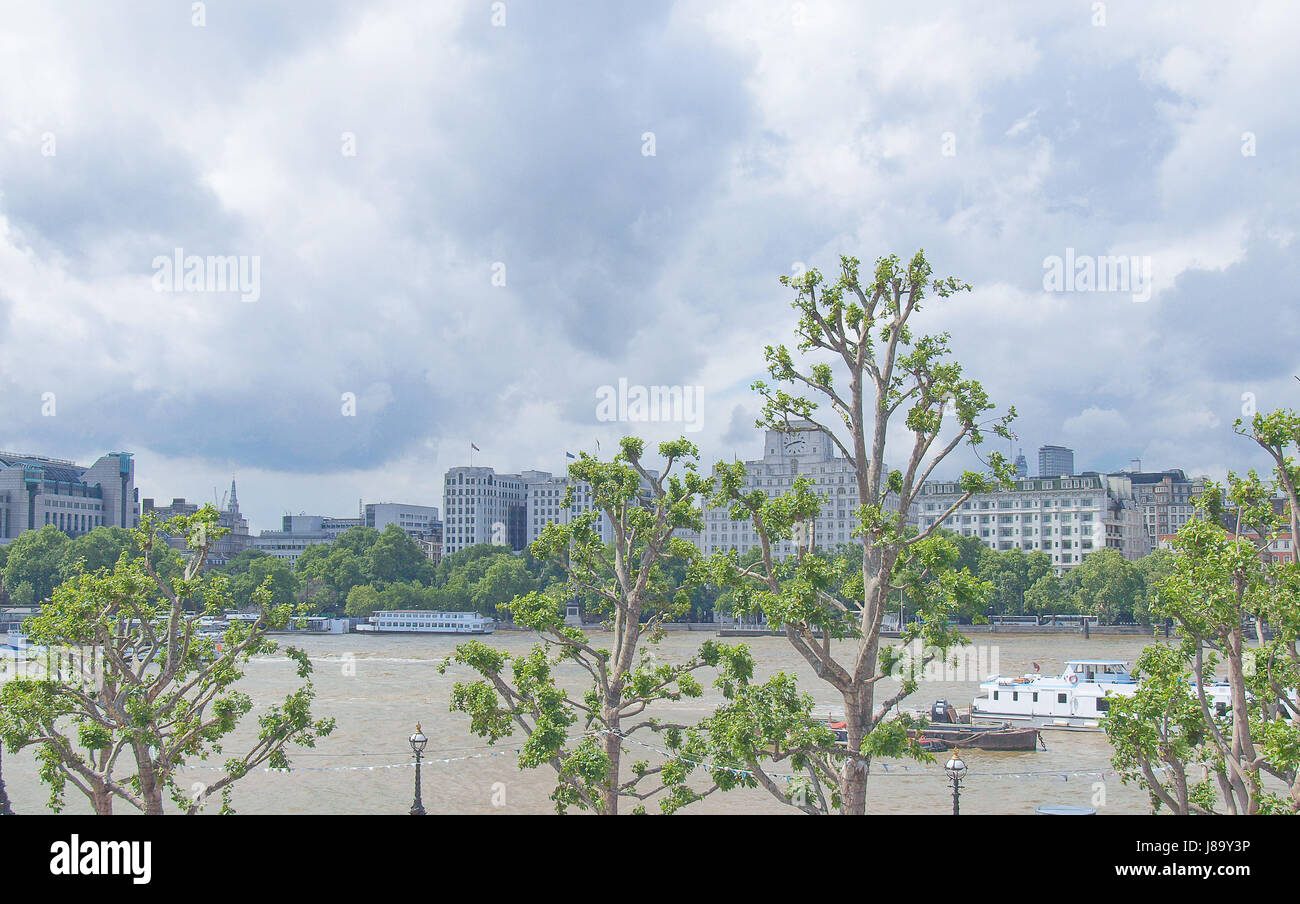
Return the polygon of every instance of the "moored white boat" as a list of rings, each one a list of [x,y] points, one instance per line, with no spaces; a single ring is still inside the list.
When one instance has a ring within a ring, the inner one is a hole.
[[[416,610],[386,610],[372,614],[367,625],[358,625],[356,631],[366,633],[423,633],[446,634],[490,634],[495,632],[495,619],[470,612],[459,612]]]
[[[1116,660],[1073,660],[1067,662],[1064,670],[1058,677],[1036,673],[1016,677],[996,675],[981,683],[979,694],[972,703],[971,716],[972,722],[1009,721],[1050,729],[1081,730],[1099,730],[1114,697],[1133,695],[1140,686],[1129,671],[1127,662]],[[1230,687],[1220,683],[1206,686],[1208,700],[1218,713],[1225,712],[1231,703]]]
[[[30,659],[44,652],[45,648],[31,644],[26,635],[15,630],[7,634],[4,643],[0,643],[0,658],[9,659]]]

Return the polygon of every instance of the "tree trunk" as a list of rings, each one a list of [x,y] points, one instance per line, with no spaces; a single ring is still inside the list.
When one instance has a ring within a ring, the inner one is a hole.
[[[113,794],[105,788],[93,788],[91,799],[92,805],[95,811],[96,815],[113,815]]]
[[[605,736],[605,749],[610,765],[606,780],[606,786],[602,794],[604,815],[618,815],[619,797],[618,791],[620,775],[621,755],[621,739],[617,733],[619,729],[618,706],[606,709],[605,719],[610,731]]]
[[[1233,717],[1231,756],[1239,766],[1243,760],[1250,762],[1254,760],[1256,755],[1249,723],[1249,703],[1246,693],[1243,658],[1244,640],[1240,626],[1235,626],[1228,632],[1226,663],[1228,667]],[[1244,774],[1232,782],[1237,794],[1239,812],[1248,815],[1255,815],[1259,810],[1258,790],[1258,768],[1249,770],[1242,770]],[[1235,774],[1230,767],[1229,776]]]
[[[3,764],[2,760],[3,752],[3,745],[0,741],[0,816],[7,815],[14,815],[5,787],[3,776]]]
[[[845,815],[865,815],[867,774],[864,759],[846,758],[841,770],[839,786],[841,801],[840,814]],[[856,693],[851,692],[844,695],[847,744],[850,751],[861,751],[862,742],[869,730],[863,710]]]
[[[135,746],[140,786],[140,797],[145,806],[144,811],[145,815],[164,815],[161,784],[159,783],[152,756],[148,748],[137,744]]]

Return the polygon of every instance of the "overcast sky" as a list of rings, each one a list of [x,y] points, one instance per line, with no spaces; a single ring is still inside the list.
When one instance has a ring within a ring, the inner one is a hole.
[[[793,321],[780,273],[925,248],[937,270],[973,283],[975,292],[928,309],[926,326],[951,331],[958,357],[999,403],[1017,406],[1016,432],[1034,471],[1039,444],[1072,445],[1078,468],[1175,467],[1210,475],[1263,462],[1230,428],[1249,392],[1260,409],[1297,405],[1297,85],[1300,81],[1300,4],[1279,2],[829,3],[396,2],[284,4],[159,2],[0,3],[0,448],[91,462],[109,449],[134,451],[141,496],[207,498],[238,475],[242,507],[257,529],[276,527],[283,512],[353,515],[359,499],[441,505],[442,472],[469,459],[504,470],[563,470],[566,451],[612,449],[619,434],[679,435],[682,423],[626,424],[597,419],[598,387],[617,384],[702,386],[698,441],[706,459],[759,456],[753,393],[765,343],[788,340]],[[1044,290],[1044,259],[1068,254],[1149,259],[1152,293]],[[260,268],[257,299],[215,291],[158,291],[156,258],[239,255]]]

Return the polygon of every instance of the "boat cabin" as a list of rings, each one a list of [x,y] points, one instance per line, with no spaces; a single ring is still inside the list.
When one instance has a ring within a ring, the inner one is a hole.
[[[1136,684],[1129,671],[1127,662],[1116,660],[1073,660],[1066,663],[1065,669],[1061,676],[1064,680],[1070,681],[1070,675],[1075,675],[1077,683],[1116,684]]]

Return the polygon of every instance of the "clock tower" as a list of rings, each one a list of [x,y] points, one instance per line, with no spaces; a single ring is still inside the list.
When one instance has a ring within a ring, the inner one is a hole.
[[[768,429],[765,434],[764,459],[769,462],[783,462],[795,459],[804,462],[828,461],[834,457],[834,443],[828,435],[807,421],[791,421],[794,432],[786,432]]]

